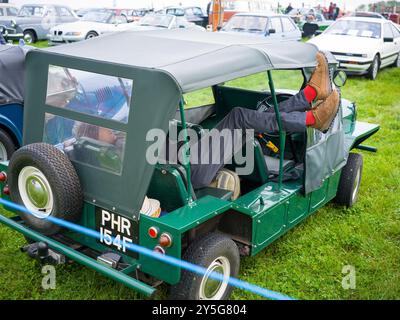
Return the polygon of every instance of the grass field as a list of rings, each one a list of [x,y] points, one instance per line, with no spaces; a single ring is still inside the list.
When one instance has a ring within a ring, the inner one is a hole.
[[[343,90],[343,97],[357,102],[359,120],[381,124],[381,130],[365,144],[378,147],[378,154],[361,152],[364,156],[364,173],[358,202],[351,210],[329,205],[320,210],[254,258],[242,258],[240,278],[263,287],[301,299],[400,299],[400,161],[397,153],[400,149],[400,69],[388,68],[381,71],[376,82],[359,77],[350,78]],[[143,298],[138,294],[78,264],[57,267],[57,287],[53,290],[43,290],[41,286],[42,277],[40,265],[18,250],[25,242],[21,235],[0,225],[0,299],[134,299]],[[341,285],[343,276],[342,269],[345,265],[355,266],[356,275],[356,289],[344,290]],[[233,299],[259,299],[258,296],[236,289],[233,294]],[[244,86],[261,86],[262,77],[258,77],[239,83]],[[156,298],[164,298],[166,289],[162,288]],[[189,104],[197,101],[197,97],[187,97]],[[283,79],[284,83],[293,83],[291,79]]]

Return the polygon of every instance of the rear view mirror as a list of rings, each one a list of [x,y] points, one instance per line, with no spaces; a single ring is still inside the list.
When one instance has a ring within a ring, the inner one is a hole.
[[[384,40],[384,42],[393,42],[394,40],[394,39],[390,37],[386,37],[382,40]]]
[[[269,29],[268,32],[268,34],[272,34],[276,33],[276,30],[274,29]]]
[[[344,86],[347,80],[347,75],[344,71],[340,70],[341,71],[336,71],[334,74],[333,80],[334,84],[338,87],[340,87]]]

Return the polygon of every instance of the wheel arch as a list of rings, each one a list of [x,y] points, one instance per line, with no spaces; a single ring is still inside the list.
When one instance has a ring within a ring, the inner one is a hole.
[[[30,26],[28,27],[23,29],[23,33],[28,32],[26,31],[31,31],[33,32],[36,39],[37,41],[38,37],[38,32],[33,28],[35,27]]]
[[[6,118],[0,116],[0,129],[1,129],[7,133],[13,141],[16,146],[19,147],[21,146],[22,142],[22,134],[21,134],[16,126]]]
[[[224,234],[231,238],[238,245],[241,255],[250,255],[250,249],[251,249],[253,225],[251,217],[243,213],[232,208],[231,208],[226,211],[185,232],[183,236],[183,243],[182,252],[193,242],[211,232],[219,232]]]

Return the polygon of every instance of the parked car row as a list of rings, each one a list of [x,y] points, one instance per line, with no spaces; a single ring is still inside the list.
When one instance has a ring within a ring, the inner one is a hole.
[[[17,15],[13,16],[10,20],[10,16],[0,16],[0,23],[5,31],[3,33],[9,40],[17,40],[23,38],[28,43],[33,43],[37,41],[46,39],[50,28],[58,24],[77,21],[79,19],[75,13],[67,6],[55,5],[29,4],[22,6]]]
[[[114,9],[98,9],[90,11],[83,16],[81,20],[76,22],[58,25],[50,29],[48,36],[50,46],[54,45],[79,41],[96,37],[103,34],[130,30],[131,31],[163,29],[190,28],[205,30],[204,28],[188,22],[184,17],[180,17],[168,14],[161,14],[151,13],[146,15],[135,23],[128,23],[126,16],[117,14]]]

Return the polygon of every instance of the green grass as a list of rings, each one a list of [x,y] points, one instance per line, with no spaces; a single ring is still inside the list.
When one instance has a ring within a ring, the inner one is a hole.
[[[386,68],[380,74],[375,82],[359,77],[350,78],[343,90],[343,97],[357,102],[359,120],[381,124],[381,130],[366,143],[380,148],[377,154],[364,152],[364,170],[358,203],[353,208],[345,209],[330,204],[317,212],[255,257],[242,258],[240,278],[263,287],[284,293],[300,299],[400,299],[400,186],[400,161],[398,155],[400,148],[400,69]],[[43,290],[41,286],[42,276],[40,266],[17,249],[25,243],[22,235],[0,225],[0,295],[0,299],[135,299],[143,297],[133,291],[78,264],[57,267],[57,286],[55,290]],[[342,290],[342,267],[349,264],[356,268],[356,290]],[[259,89],[265,87],[265,75],[257,75],[247,79],[235,80],[237,85]],[[261,299],[257,295],[235,289],[233,299]],[[207,91],[186,98],[191,106],[207,98]],[[280,86],[296,86],[298,83],[293,75],[288,77],[280,77]],[[165,298],[165,286],[155,298]]]

